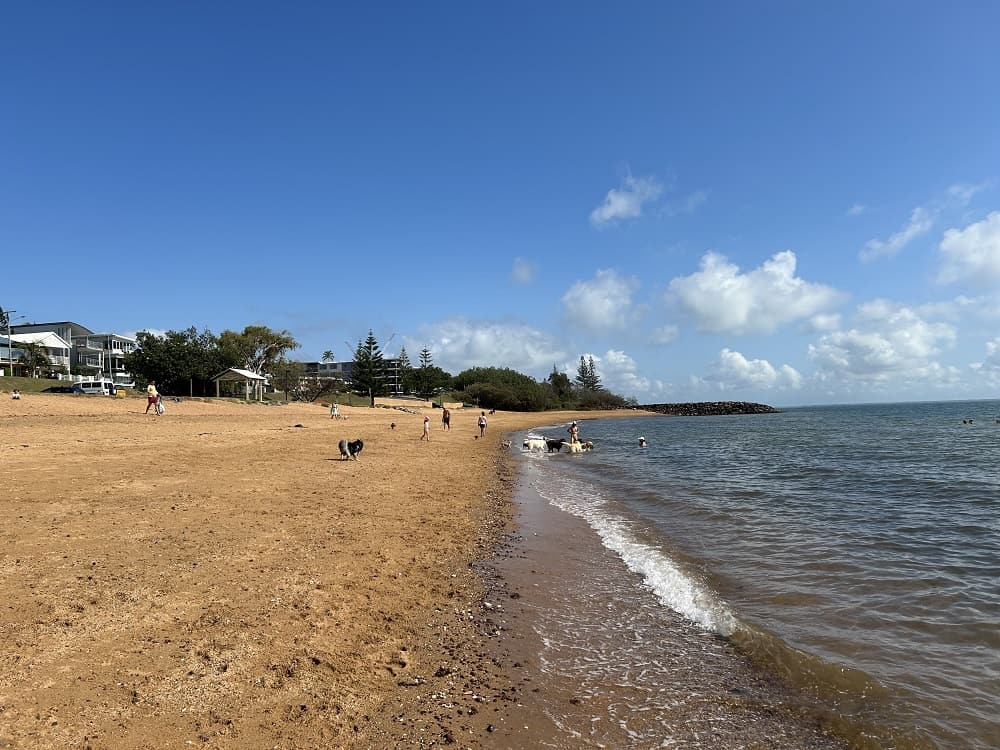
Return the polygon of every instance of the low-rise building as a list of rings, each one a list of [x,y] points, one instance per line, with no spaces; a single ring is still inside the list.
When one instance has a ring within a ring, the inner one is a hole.
[[[135,338],[113,333],[96,333],[83,325],[70,321],[47,322],[12,326],[12,339],[16,342],[19,335],[50,333],[69,344],[65,359],[65,378],[77,381],[105,377],[122,387],[133,387],[133,378],[124,367],[124,357],[135,350],[137,344]]]
[[[324,361],[303,363],[305,377],[316,377],[322,379],[339,379],[349,384],[351,380],[351,374],[353,367],[353,361],[340,362]]]
[[[352,379],[353,361],[338,362],[328,361],[303,362],[304,372],[305,377],[329,378],[342,379],[349,388]],[[388,395],[398,395],[403,393],[401,360],[397,358],[383,358],[383,368],[382,375]]]
[[[101,374],[109,378],[117,385],[130,387],[134,385],[132,376],[125,369],[124,358],[136,349],[137,344],[135,339],[114,333],[89,333],[73,337],[73,344],[76,366],[94,368]]]
[[[12,333],[9,338],[5,335],[0,335],[0,356],[3,360],[0,369],[9,370],[11,375],[32,376],[46,376],[69,373],[72,347],[70,343],[52,331],[40,331],[25,333]],[[41,362],[32,362],[31,351],[36,351],[45,357]]]

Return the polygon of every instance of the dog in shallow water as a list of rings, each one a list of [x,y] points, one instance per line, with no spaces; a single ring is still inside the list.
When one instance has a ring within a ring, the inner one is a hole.
[[[339,448],[341,456],[341,461],[350,458],[357,460],[363,448],[363,442],[360,438],[353,441],[345,440],[339,440]]]

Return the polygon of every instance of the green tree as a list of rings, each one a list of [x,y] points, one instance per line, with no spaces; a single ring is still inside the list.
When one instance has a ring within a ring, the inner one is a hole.
[[[308,402],[315,402],[319,397],[329,394],[335,394],[343,392],[345,385],[343,380],[339,378],[310,376],[302,376],[292,392],[292,397],[296,400]]]
[[[425,346],[419,354],[419,367],[414,369],[413,376],[414,392],[425,398],[430,398],[436,394],[453,387],[453,378],[450,373],[433,364],[433,357],[431,351]]]
[[[375,398],[383,393],[385,380],[383,376],[384,358],[372,330],[370,330],[367,339],[363,343],[359,341],[356,349],[352,366],[351,378],[353,391],[359,395],[369,397],[371,407],[375,407]]]
[[[409,393],[414,391],[413,382],[413,369],[404,345],[400,349],[399,360],[400,380],[403,393]]]
[[[589,391],[595,391],[601,389],[601,383],[600,378],[596,371],[596,366],[593,356],[586,358],[581,354],[577,371],[576,382],[582,389]]]
[[[399,358],[401,368],[412,368],[412,365],[410,361],[405,346],[402,346],[400,351]]]
[[[588,375],[592,385],[591,390],[602,390],[603,386],[599,375],[597,372],[593,356],[588,357]]]
[[[321,359],[322,362],[331,362],[335,359],[333,350],[327,350],[323,352]]]
[[[226,330],[219,337],[219,345],[226,357],[234,361],[238,367],[260,374],[271,373],[279,360],[283,358],[286,352],[299,347],[298,343],[287,330],[275,331],[265,326],[246,326],[242,333]]]
[[[210,378],[237,363],[225,355],[220,348],[218,338],[207,330],[199,333],[195,327],[182,331],[168,331],[162,336],[143,331],[136,333],[137,348],[125,356],[124,363],[127,370],[134,375],[142,386],[154,380],[162,392],[195,395],[196,390],[202,395],[215,393],[209,382]]]
[[[431,351],[425,346],[419,354],[419,360],[421,368],[428,367],[433,365],[433,359]]]
[[[21,342],[16,345],[22,350],[20,362],[21,366],[29,373],[29,377],[38,378],[42,370],[50,367],[51,363],[49,358],[39,344],[32,342]]]
[[[450,374],[433,364],[433,357],[431,351],[425,346],[419,354],[419,367],[414,369],[411,380],[414,392],[425,398],[429,398],[439,391],[450,387],[452,379]]]
[[[289,360],[282,358],[276,362],[272,370],[272,381],[274,385],[284,392],[286,401],[290,401],[294,398],[305,372],[305,367],[301,362]]]
[[[619,395],[615,394],[603,389],[583,391],[580,395],[575,406],[580,409],[609,409],[624,408],[630,405],[627,399]]]
[[[454,387],[463,392],[463,401],[476,403],[480,406],[524,411],[534,411],[544,409],[549,402],[549,396],[547,387],[528,376],[508,368],[480,367],[466,370],[454,377]]]
[[[419,368],[415,371],[419,380],[419,388],[416,392],[425,398],[429,398],[439,393],[452,387],[453,379],[451,375],[440,367],[433,365]]]
[[[547,380],[553,395],[553,399],[558,406],[566,406],[571,403],[573,392],[573,386],[567,374],[562,372],[558,372],[554,364],[553,369]]]

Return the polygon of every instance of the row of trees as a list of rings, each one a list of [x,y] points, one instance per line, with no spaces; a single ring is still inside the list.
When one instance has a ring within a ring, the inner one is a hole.
[[[218,335],[192,327],[183,331],[168,331],[163,336],[145,332],[137,333],[137,349],[125,358],[125,367],[143,384],[154,380],[167,393],[195,395],[215,395],[211,378],[228,368],[235,367],[270,376],[274,385],[294,399],[313,401],[326,394],[344,392],[349,386],[341,380],[307,375],[303,363],[288,358],[288,353],[300,346],[288,331],[275,331],[264,326],[248,326],[241,332],[227,330]],[[581,357],[575,381],[554,368],[546,380],[539,381],[509,368],[482,367],[468,369],[454,376],[434,364],[432,352],[426,347],[419,352],[417,365],[412,364],[404,345],[399,354],[397,387],[404,392],[427,398],[448,394],[450,400],[458,400],[485,408],[526,411],[554,408],[616,408],[633,403],[603,388],[593,358]],[[350,389],[374,403],[376,397],[389,394],[391,371],[372,330],[364,341],[359,340],[353,356]],[[326,351],[323,360],[333,360],[333,351]]]
[[[390,382],[389,371],[383,354],[373,332],[371,330],[364,342],[359,341],[354,353],[351,376],[352,390],[359,395],[368,396],[373,406],[375,396],[386,395]],[[432,352],[426,347],[420,351],[418,366],[413,366],[404,345],[399,353],[399,386],[403,393],[414,394],[427,398],[452,387],[452,376],[439,367],[434,366]]]
[[[509,368],[481,367],[468,369],[454,376],[433,364],[432,352],[426,347],[420,351],[418,365],[413,367],[404,346],[399,355],[399,373],[402,391],[428,398],[441,394],[450,394],[450,400],[473,403],[481,407],[523,411],[534,411],[555,408],[617,408],[635,404],[630,401],[603,388],[593,357],[581,357],[575,382],[555,368],[546,380],[539,381]],[[385,361],[373,332],[369,331],[367,339],[358,343],[353,360],[352,385],[355,392],[369,397],[373,406],[376,395],[385,395],[388,382]]]
[[[260,373],[276,374],[291,368],[285,355],[299,345],[288,331],[275,331],[265,326],[246,326],[241,333],[227,330],[218,335],[206,330],[200,332],[194,327],[181,331],[167,331],[163,336],[141,330],[137,335],[137,348],[124,359],[125,368],[142,383],[154,381],[167,393],[195,395],[215,395],[211,378],[226,369],[234,367]]]

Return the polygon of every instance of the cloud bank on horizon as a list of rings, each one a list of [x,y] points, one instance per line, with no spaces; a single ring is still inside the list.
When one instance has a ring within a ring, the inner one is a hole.
[[[591,278],[575,280],[561,296],[564,339],[526,323],[456,320],[424,326],[422,337],[407,337],[410,346],[429,345],[444,365],[456,369],[498,362],[543,377],[546,367],[574,375],[579,356],[592,357],[605,386],[648,403],[661,398],[740,398],[748,393],[792,403],[805,390],[808,399],[877,397],[911,389],[918,394],[976,395],[977,382],[991,387],[1000,384],[1000,337],[982,341],[983,359],[954,364],[943,361],[958,340],[957,320],[964,318],[1000,321],[1000,298],[994,287],[1000,279],[1000,210],[982,220],[943,230],[938,246],[936,283],[940,286],[963,281],[995,289],[979,298],[958,297],[917,308],[882,298],[851,302],[850,292],[796,275],[797,255],[789,249],[775,253],[755,267],[744,271],[717,251],[706,251],[696,271],[667,280],[664,291],[648,290],[645,302],[638,297],[645,287],[639,279],[611,269],[598,269]],[[629,329],[633,340],[666,349],[683,335],[711,334],[731,342],[703,363],[703,369],[674,383],[643,373],[635,358],[620,349],[610,348],[603,352],[573,349],[572,331],[611,337]],[[621,188],[614,188],[590,215],[591,225],[642,217],[642,206],[656,200],[662,192],[656,177],[626,178]],[[929,233],[948,205],[943,201],[933,208],[915,207],[906,226],[884,241],[870,239],[858,254],[863,267],[876,258],[892,258],[919,236]],[[749,356],[738,350],[740,340],[749,340],[748,347],[759,346],[760,337],[798,326],[796,333],[814,335],[806,345],[805,373],[792,365]],[[964,209],[981,188],[955,184],[944,192],[952,204]],[[536,268],[529,260],[514,258],[515,280],[521,267]],[[847,215],[860,217],[865,209],[854,203]]]
[[[0,304],[39,321],[75,320],[96,330],[238,329],[256,323],[290,331],[302,345],[294,356],[317,361],[328,349],[344,360],[370,328],[391,355],[403,344],[412,358],[424,347],[450,373],[474,366],[510,367],[543,379],[554,369],[574,375],[580,356],[592,357],[605,386],[642,402],[735,399],[787,406],[810,403],[998,397],[1000,361],[1000,98],[982,93],[1000,89],[1000,6],[964,3],[899,16],[892,7],[844,8],[790,7],[775,20],[737,2],[713,10],[665,4],[571,16],[543,6],[525,14],[472,6],[398,6],[389,14],[365,7],[242,8],[238,30],[226,10],[114,9],[63,3],[57,14],[21,5],[6,15],[7,43],[0,53],[18,118],[0,118],[0,137],[8,147],[0,193],[0,245],[16,262]]]

